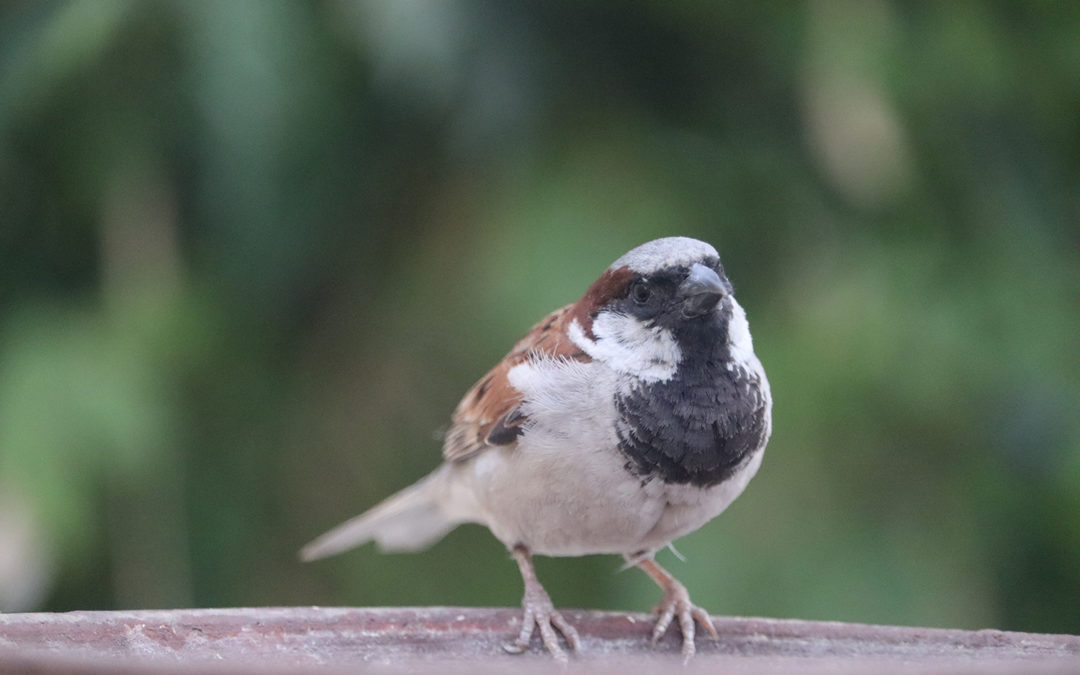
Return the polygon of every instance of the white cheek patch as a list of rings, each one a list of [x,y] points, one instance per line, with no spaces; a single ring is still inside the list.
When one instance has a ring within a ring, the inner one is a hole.
[[[671,332],[659,327],[647,327],[634,317],[609,311],[599,313],[591,326],[596,339],[590,339],[576,319],[571,322],[568,333],[571,341],[593,359],[605,364],[617,372],[631,375],[648,382],[665,381],[673,377],[682,358],[681,350]]]
[[[754,353],[752,340],[749,330],[745,311],[732,296],[731,300],[732,314],[728,327],[729,345],[730,354],[734,363],[745,366],[756,363],[757,359]]]

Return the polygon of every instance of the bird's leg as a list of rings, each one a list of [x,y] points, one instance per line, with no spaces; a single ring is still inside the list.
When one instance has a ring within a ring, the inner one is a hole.
[[[580,639],[575,628],[564,619],[554,608],[551,600],[537,578],[528,549],[521,544],[512,548],[512,553],[519,566],[525,587],[523,601],[524,613],[521,630],[515,642],[504,645],[504,649],[511,653],[521,653],[528,649],[534,629],[539,629],[545,647],[557,661],[565,664],[569,659],[560,645],[556,632],[556,628],[573,651],[580,651]]]
[[[661,602],[654,610],[658,615],[651,639],[654,645],[664,634],[674,618],[678,618],[683,640],[682,652],[684,659],[684,663],[689,661],[695,653],[695,620],[704,626],[714,640],[720,638],[707,612],[691,603],[687,589],[652,559],[637,561],[636,565],[652,578],[664,592]]]

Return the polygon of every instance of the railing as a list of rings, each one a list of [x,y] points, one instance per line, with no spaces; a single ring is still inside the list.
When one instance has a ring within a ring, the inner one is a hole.
[[[510,609],[442,608],[275,608],[0,614],[0,672],[143,673],[201,672],[224,673],[331,672],[558,672],[558,667],[535,640],[531,652],[510,656],[500,647],[516,634],[521,612]],[[981,630],[970,631],[751,618],[715,617],[720,641],[699,637],[697,656],[684,668],[676,635],[670,633],[656,648],[649,647],[650,615],[564,610],[564,616],[578,627],[584,649],[571,657],[569,670],[582,672],[767,673],[1080,673],[1080,637]]]

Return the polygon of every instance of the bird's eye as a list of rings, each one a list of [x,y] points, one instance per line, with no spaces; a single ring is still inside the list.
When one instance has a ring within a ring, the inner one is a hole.
[[[643,280],[638,280],[630,287],[630,296],[637,304],[647,304],[652,297],[653,292],[651,287]]]

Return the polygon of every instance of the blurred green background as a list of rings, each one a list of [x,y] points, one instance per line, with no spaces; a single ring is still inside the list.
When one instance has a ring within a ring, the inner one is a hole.
[[[749,319],[775,395],[775,432],[758,478],[725,515],[678,543],[687,563],[659,555],[702,605],[721,614],[1080,633],[1080,2],[804,2],[636,2],[111,0],[60,2],[22,0],[0,6],[0,608],[6,611],[299,604],[517,606],[522,588],[516,567],[487,531],[463,526],[425,554],[384,556],[369,547],[317,564],[299,564],[295,551],[310,538],[429,472],[441,458],[435,435],[462,394],[537,318],[578,296],[611,260],[642,241],[677,233],[707,239],[720,250]],[[660,597],[650,581],[611,556],[538,561],[539,574],[559,606],[646,610]]]

